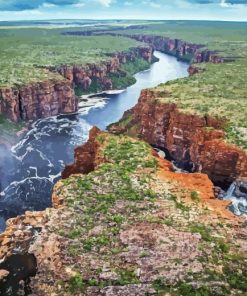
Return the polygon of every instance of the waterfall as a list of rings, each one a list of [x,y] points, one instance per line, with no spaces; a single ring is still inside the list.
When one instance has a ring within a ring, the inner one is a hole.
[[[233,182],[230,186],[226,193],[225,192],[224,199],[227,200],[231,200],[232,204],[230,207],[230,210],[235,214],[240,216],[241,215],[245,216],[247,219],[247,199],[243,196],[237,197],[235,194],[236,186],[237,186],[236,182]]]

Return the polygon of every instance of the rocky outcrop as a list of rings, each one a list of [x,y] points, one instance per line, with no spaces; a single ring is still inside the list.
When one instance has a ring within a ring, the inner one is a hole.
[[[153,49],[148,46],[144,46],[131,49],[129,52],[124,52],[113,54],[109,59],[109,60],[100,64],[95,64],[68,66],[61,66],[49,68],[50,71],[61,74],[66,79],[56,80],[50,80],[42,82],[26,84],[25,86],[0,88],[0,113],[4,114],[9,119],[14,122],[18,122],[20,120],[34,120],[41,118],[57,115],[61,113],[69,113],[76,112],[78,108],[77,99],[74,93],[74,87],[77,86],[83,91],[88,91],[93,81],[104,90],[111,90],[113,87],[112,79],[108,76],[114,73],[124,77],[127,74],[120,69],[120,65],[129,62],[131,62],[140,57],[151,63],[153,55]]]
[[[121,64],[125,64],[129,62],[133,62],[137,58],[141,57],[150,63],[152,62],[153,52],[152,47],[145,46],[147,47],[139,47],[132,49],[128,52],[114,53],[109,60],[98,65],[96,64],[90,64],[78,66],[79,65],[71,66],[60,66],[49,69],[52,71],[57,72],[72,82],[83,91],[87,91],[91,85],[93,81],[96,81],[99,86],[104,90],[110,90],[113,88],[113,84],[111,78],[109,78],[109,74],[117,73],[124,76],[125,75],[120,68]]]
[[[190,65],[188,69],[189,76],[192,76],[199,73],[203,71],[202,69],[194,65]]]
[[[116,137],[94,128],[91,132],[89,142],[77,149],[74,170],[70,170],[68,175],[76,173],[67,180],[62,180],[55,185],[53,196],[53,208],[42,212],[28,212],[24,215],[8,220],[6,231],[0,235],[0,283],[3,293],[14,284],[19,284],[22,292],[25,290],[18,281],[26,274],[25,283],[29,283],[30,292],[34,295],[85,295],[89,296],[159,295],[161,288],[174,292],[181,291],[182,296],[184,285],[193,292],[202,287],[203,291],[206,286],[212,296],[216,290],[219,295],[231,295],[225,293],[232,279],[228,279],[229,271],[239,276],[241,282],[245,282],[246,256],[246,229],[242,227],[243,219],[235,216],[226,209],[230,202],[215,200],[212,183],[206,175],[177,173],[173,171],[169,162],[158,157],[156,153],[144,143],[128,137]],[[212,270],[216,270],[221,276],[220,281],[212,281]],[[21,257],[20,261],[7,264],[14,254]],[[234,288],[238,296],[244,288],[240,285]],[[97,168],[87,176],[77,173],[91,170]],[[81,156],[90,156],[83,160],[79,158],[81,150]],[[17,271],[18,276],[14,278],[12,270]],[[191,199],[197,193],[197,201]],[[155,162],[157,166],[149,166]],[[22,277],[19,279],[19,269]],[[13,281],[9,283],[10,275]],[[86,169],[81,165],[83,161]],[[96,147],[92,153],[92,147]]]
[[[103,35],[108,34],[106,35],[129,37],[135,39],[135,40],[149,44],[153,47],[154,50],[157,50],[176,57],[179,59],[187,62],[198,63],[208,62],[213,63],[221,63],[227,60],[232,60],[232,57],[221,57],[218,52],[206,49],[205,45],[192,43],[179,39],[174,39],[162,36],[155,35],[131,34],[123,34],[107,32],[102,31],[101,33],[97,33],[97,35]],[[80,32],[67,32],[68,35],[80,35]]]
[[[101,133],[99,129],[95,127],[93,127],[90,131],[88,140],[84,145],[80,146],[75,149],[74,159],[74,163],[71,165],[66,166],[63,172],[62,173],[62,178],[65,179],[69,177],[70,175],[79,173],[86,174],[96,169],[97,165],[100,163],[104,162],[103,160],[99,158],[98,153],[98,151],[100,144],[96,139],[98,134]]]
[[[68,81],[49,81],[47,82],[42,82],[34,84],[29,86],[21,87],[19,91],[20,103],[20,117],[24,120],[36,119],[56,115],[60,113],[69,113],[77,111],[77,100],[75,96],[73,91],[72,84]]]
[[[213,181],[221,185],[227,184],[228,185],[240,176],[247,176],[247,154],[242,150],[232,145],[227,144],[223,141],[224,137],[223,129],[226,122],[222,119],[214,118],[206,116],[204,117],[193,114],[186,114],[179,110],[175,103],[162,103],[156,97],[161,95],[149,90],[143,90],[138,103],[131,111],[125,113],[122,122],[128,122],[125,124],[120,123],[111,126],[109,130],[114,133],[130,133],[134,128],[136,137],[137,136],[151,144],[168,150],[172,158],[182,167],[194,172],[200,172],[208,174]],[[164,93],[163,96],[169,95]]]
[[[16,122],[20,119],[20,115],[19,96],[19,90],[16,88],[4,87],[6,88],[0,88],[0,113],[4,114],[7,118],[14,122]]]
[[[191,43],[178,39],[173,39],[165,37],[160,36],[146,35],[131,35],[130,37],[142,42],[150,44],[155,48],[153,49],[169,54],[173,55],[182,60],[188,61],[192,61],[194,63],[200,63],[204,62],[219,63],[223,62],[225,60],[215,51],[206,50],[204,45]]]
[[[64,80],[59,81],[45,81],[43,82],[30,84],[26,86],[22,86],[18,88],[0,88],[0,112],[4,114],[9,119],[14,122],[21,120],[34,120],[40,118],[56,115],[60,113],[69,113],[77,111],[77,102],[71,82]]]

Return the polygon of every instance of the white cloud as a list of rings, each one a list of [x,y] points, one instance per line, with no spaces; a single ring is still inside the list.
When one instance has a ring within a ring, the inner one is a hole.
[[[56,7],[56,5],[51,3],[46,3],[46,2],[42,4],[42,7],[47,8]]]
[[[75,4],[74,3],[73,7],[80,8],[85,6],[85,3],[83,2],[79,2]]]
[[[13,14],[18,16],[21,15],[19,16],[26,15],[42,15],[42,12],[40,10],[36,9],[34,10],[28,10],[16,11],[12,12]]]
[[[98,2],[102,5],[106,7],[108,7],[112,4],[112,0],[97,0],[97,2]]]
[[[221,0],[220,5],[222,7],[229,7],[230,5],[226,3],[226,0]]]

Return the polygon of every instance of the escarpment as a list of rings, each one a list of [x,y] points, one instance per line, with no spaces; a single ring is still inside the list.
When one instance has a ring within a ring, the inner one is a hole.
[[[130,37],[139,41],[147,43],[153,46],[155,50],[159,50],[160,51],[168,54],[173,55],[182,60],[188,61],[192,61],[194,63],[201,63],[205,62],[220,63],[225,60],[215,51],[211,51],[205,48],[205,46],[200,44],[195,44],[191,43],[178,39],[174,39],[160,36],[146,35],[130,35]]]
[[[107,61],[103,62],[99,65],[95,64],[68,66],[61,66],[50,68],[50,71],[57,72],[72,82],[83,91],[87,91],[91,86],[92,82],[96,82],[103,90],[110,90],[113,88],[113,84],[112,80],[109,76],[109,74],[117,74],[121,76],[127,75],[121,70],[120,66],[127,63],[132,62],[136,60],[136,58],[142,58],[151,64],[153,56],[153,49],[147,46],[145,47],[139,47],[131,49],[129,52],[122,52],[113,54],[111,58]]]
[[[99,64],[93,64],[83,65],[50,67],[49,70],[61,75],[60,79],[27,84],[23,86],[7,87],[0,88],[0,112],[7,118],[14,122],[21,120],[34,120],[45,117],[57,115],[61,113],[72,113],[78,111],[78,106],[77,99],[73,88],[77,87],[82,91],[87,91],[93,82],[100,86],[104,90],[109,90],[113,88],[113,83],[110,74],[117,74],[121,76],[127,75],[120,68],[121,65],[133,61],[137,58],[142,58],[151,63],[153,56],[153,51],[151,46],[132,48],[129,52],[123,52],[114,54],[106,61]]]
[[[17,87],[13,88],[9,87],[4,88],[0,88],[0,113],[2,113],[9,119],[14,122],[21,120],[34,120],[40,118],[56,115],[60,113],[68,113],[77,111],[77,102],[71,82],[64,80],[59,81],[48,81],[30,84],[26,86]]]
[[[100,32],[95,32],[96,35],[101,35],[122,36],[132,38],[138,41],[143,42],[150,45],[155,50],[157,50],[167,54],[172,55],[176,57],[181,60],[188,62],[199,63],[207,62],[214,63],[221,63],[227,60],[232,60],[232,57],[221,57],[218,51],[208,50],[205,45],[201,44],[197,44],[189,42],[176,38],[171,38],[163,36],[158,35],[138,34],[124,34],[105,31]],[[67,35],[79,35],[88,34],[88,32],[75,31],[66,32]],[[94,32],[91,32],[92,35]]]
[[[143,139],[149,143],[156,146],[167,150],[172,158],[182,167],[194,172],[199,172],[206,173],[216,183],[220,185],[227,186],[239,177],[247,176],[247,156],[245,152],[238,147],[228,144],[224,140],[224,134],[223,130],[226,123],[223,119],[184,113],[173,103],[164,103],[159,97],[167,94],[160,94],[150,90],[143,90],[137,105],[129,111],[127,111],[120,122],[109,127],[110,132],[118,134],[126,133]]]

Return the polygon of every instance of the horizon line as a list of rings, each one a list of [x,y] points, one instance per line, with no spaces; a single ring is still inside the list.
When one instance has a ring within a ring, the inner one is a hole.
[[[84,21],[82,20],[89,21],[135,21],[133,20],[140,21],[180,21],[205,22],[230,22],[247,23],[247,20],[234,20],[214,19],[159,19],[131,18],[100,18],[94,17],[96,18],[64,18],[66,19],[61,18],[55,19],[57,18],[52,19],[50,18],[44,19],[46,18],[38,19],[40,18],[27,20],[22,19],[10,20],[0,20],[0,23],[9,22],[22,22],[41,21],[76,21],[74,20],[80,21]]]

